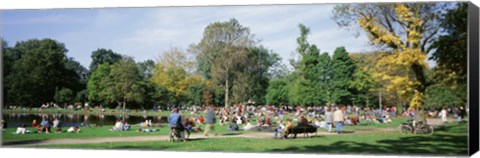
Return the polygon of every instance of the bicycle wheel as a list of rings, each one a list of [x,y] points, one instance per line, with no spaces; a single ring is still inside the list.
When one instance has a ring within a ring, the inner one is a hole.
[[[400,132],[405,134],[410,133],[414,132],[413,131],[413,130],[410,126],[406,125],[402,125],[400,128]]]
[[[433,134],[434,132],[434,127],[430,125],[427,125],[426,128],[426,132],[425,130],[426,133],[424,134]]]

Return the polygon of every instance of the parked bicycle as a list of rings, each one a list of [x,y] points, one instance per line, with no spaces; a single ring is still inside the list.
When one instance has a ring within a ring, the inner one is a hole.
[[[406,133],[423,134],[433,134],[434,132],[434,127],[425,123],[422,121],[416,121],[412,119],[406,122],[401,124],[399,128],[401,133]]]

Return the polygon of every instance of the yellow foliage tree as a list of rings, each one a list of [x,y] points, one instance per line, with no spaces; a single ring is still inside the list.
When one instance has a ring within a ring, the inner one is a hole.
[[[350,26],[349,21],[356,21],[360,28],[366,32],[368,37],[372,44],[380,46],[389,53],[384,54],[376,64],[374,71],[372,75],[376,82],[383,83],[383,86],[387,91],[396,93],[402,100],[408,102],[412,108],[421,108],[424,103],[425,90],[430,84],[425,73],[428,67],[427,60],[427,54],[430,50],[426,49],[428,44],[432,42],[439,28],[435,26],[438,21],[437,10],[441,7],[435,4],[417,3],[393,3],[388,4],[370,4],[340,5],[336,6],[334,18],[340,26]]]
[[[389,31],[385,28],[372,16],[361,17],[358,21],[359,25],[367,32],[371,41],[378,44],[387,44],[393,46],[391,53],[385,55],[378,61],[376,70],[373,74],[374,78],[384,81],[387,83],[386,87],[387,91],[394,91],[404,100],[410,99],[410,107],[418,108],[422,106],[424,102],[424,95],[426,84],[424,70],[429,66],[426,62],[427,57],[425,52],[421,52],[420,43],[423,34],[420,26],[421,26],[423,22],[418,15],[414,14],[413,8],[408,8],[403,4],[395,4],[395,13],[397,16],[399,21],[406,24],[405,30],[406,36],[403,38]]]
[[[151,79],[153,83],[165,87],[168,91],[174,93],[178,103],[178,98],[182,96],[187,94],[187,90],[189,86],[201,82],[201,76],[191,73],[193,63],[187,60],[186,54],[176,48],[173,48],[163,53],[157,61],[157,63],[154,68]]]

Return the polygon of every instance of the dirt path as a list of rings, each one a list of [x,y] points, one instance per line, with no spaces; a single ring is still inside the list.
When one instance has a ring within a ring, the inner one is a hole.
[[[123,137],[95,138],[77,139],[55,139],[45,140],[23,141],[9,142],[2,144],[10,147],[24,147],[42,145],[65,144],[76,144],[95,143],[118,142],[128,142],[151,141],[167,141],[169,136],[163,135],[161,136],[145,136]],[[228,138],[235,137],[248,138],[269,139],[273,139],[273,133],[262,132],[260,133],[251,133],[231,134],[227,134],[216,136],[211,136],[207,137],[200,134],[191,134],[189,139],[217,138]],[[396,128],[373,128],[371,129],[360,129],[353,131],[345,131],[344,135],[345,134],[360,134],[364,133],[385,132],[389,132],[399,130]],[[440,126],[443,124],[440,119],[428,119],[429,124],[436,126]],[[314,134],[309,134],[309,136],[322,135],[336,135],[336,133],[329,133],[323,130],[318,130],[320,131]],[[303,134],[298,134],[298,139],[306,136]],[[453,119],[448,121],[454,121]]]

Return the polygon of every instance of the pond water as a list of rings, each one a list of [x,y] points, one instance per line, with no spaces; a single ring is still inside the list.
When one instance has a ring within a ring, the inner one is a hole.
[[[31,127],[32,122],[35,118],[39,124],[42,120],[42,116],[47,116],[50,121],[53,121],[53,118],[59,118],[61,127],[80,126],[85,123],[91,125],[95,124],[97,126],[113,126],[117,120],[121,119],[126,121],[132,125],[138,124],[146,121],[144,120],[150,119],[153,124],[159,123],[163,123],[167,122],[167,118],[160,116],[133,116],[123,115],[125,116],[120,115],[116,116],[108,115],[89,115],[67,114],[3,114],[3,118],[7,123],[7,128],[15,128],[23,124],[27,125],[27,127]]]

